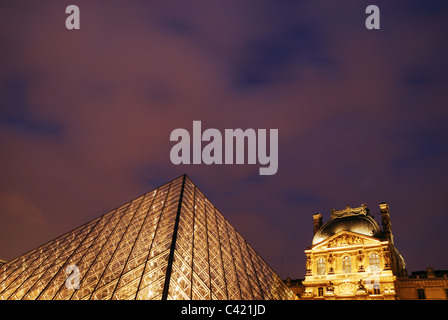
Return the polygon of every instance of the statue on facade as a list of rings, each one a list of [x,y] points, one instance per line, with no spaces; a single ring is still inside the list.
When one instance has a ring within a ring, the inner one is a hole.
[[[358,282],[358,289],[356,290],[361,291],[367,292],[366,291],[366,289],[364,285],[363,286],[363,281],[361,278]]]
[[[333,264],[334,260],[333,254],[331,252],[327,258],[327,259],[329,266],[329,274],[334,274]]]
[[[384,261],[384,269],[387,270],[391,268],[391,259],[389,250],[386,248],[384,248],[382,254]]]
[[[306,261],[306,267],[307,275],[312,275],[312,264],[311,257],[309,256],[307,256]]]
[[[363,263],[364,259],[365,256],[361,250],[359,251],[358,252],[357,256],[358,268],[358,272],[362,272],[366,271],[364,269]]]
[[[328,292],[334,292],[334,286],[332,282],[330,280],[329,284],[326,289]]]

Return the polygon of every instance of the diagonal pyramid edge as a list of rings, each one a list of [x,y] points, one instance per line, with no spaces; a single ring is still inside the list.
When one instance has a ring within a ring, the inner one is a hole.
[[[120,206],[22,255],[0,267],[0,299],[161,299],[239,299],[243,300],[280,299],[296,299],[295,295],[280,278],[204,195],[186,174],[179,177]]]

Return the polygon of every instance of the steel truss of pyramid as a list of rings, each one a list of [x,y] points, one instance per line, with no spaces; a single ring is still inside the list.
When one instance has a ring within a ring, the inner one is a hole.
[[[58,299],[135,299],[178,300],[187,299],[200,300],[207,299],[230,300],[295,299],[294,294],[235,229],[198,189],[187,176],[184,175],[119,207],[7,263],[0,267],[0,299],[38,299],[43,300]],[[74,265],[77,269],[77,289],[73,284]]]

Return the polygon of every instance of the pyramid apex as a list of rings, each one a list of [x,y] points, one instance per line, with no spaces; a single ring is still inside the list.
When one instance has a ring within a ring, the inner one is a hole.
[[[73,230],[54,239],[0,267],[3,282],[0,291],[0,299],[59,300],[77,300],[81,299],[102,300],[148,299],[235,300],[296,299],[295,294],[267,264],[196,186],[184,173],[175,179]],[[37,272],[43,275],[38,282],[32,282],[28,275]],[[70,267],[73,272],[68,276],[66,271]],[[8,273],[2,273],[7,267]]]

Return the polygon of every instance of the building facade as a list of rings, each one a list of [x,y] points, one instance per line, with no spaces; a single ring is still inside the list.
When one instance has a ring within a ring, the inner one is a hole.
[[[348,206],[342,210],[332,210],[330,222],[323,224],[321,214],[313,215],[314,225],[314,236],[311,247],[305,249],[306,259],[306,276],[302,284],[304,288],[301,299],[396,299],[397,295],[396,284],[398,277],[406,273],[404,260],[394,245],[390,217],[389,207],[387,203],[382,203],[380,207],[383,228],[381,229],[373,217],[369,214],[369,210],[365,204],[357,208],[352,208]]]
[[[0,300],[112,300],[116,299],[193,300],[254,300],[273,299],[277,300],[318,299],[448,299],[448,270],[434,270],[430,267],[425,271],[407,274],[404,261],[394,244],[388,203],[380,203],[381,229],[365,204],[357,208],[348,207],[340,211],[332,210],[330,220],[324,224],[320,213],[313,216],[314,234],[311,246],[306,249],[306,275],[304,280],[286,279],[286,285],[275,272],[257,253],[187,176],[183,175],[143,195],[8,262],[0,260]]]
[[[435,270],[429,266],[425,271],[420,271],[412,272],[410,276],[406,275],[398,279],[397,288],[399,299],[404,300],[424,299],[433,300],[444,300],[448,299],[448,270]]]
[[[332,210],[330,220],[323,225],[321,213],[313,216],[314,234],[312,245],[305,250],[306,258],[306,275],[304,280],[295,280],[287,279],[286,283],[296,294],[300,299],[309,300],[346,299],[355,300],[435,299],[448,299],[448,271],[428,268],[426,272],[414,272],[409,276],[405,267],[405,261],[394,245],[389,207],[388,203],[383,203],[379,205],[382,227],[375,221],[365,203],[356,209],[349,206],[342,210]]]

